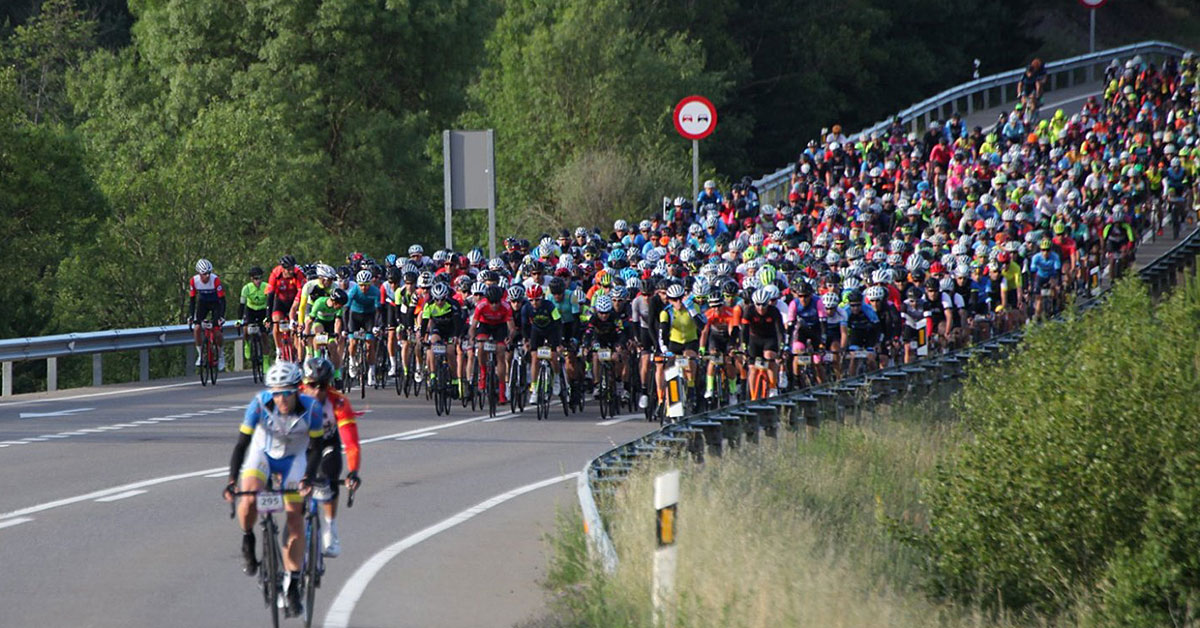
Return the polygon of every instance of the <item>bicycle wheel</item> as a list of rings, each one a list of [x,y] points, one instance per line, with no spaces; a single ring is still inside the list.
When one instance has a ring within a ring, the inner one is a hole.
[[[367,352],[366,341],[360,339],[357,344],[356,348],[356,352],[358,368],[358,384],[360,391],[360,399],[365,399],[365,395],[368,381],[368,372],[369,366],[367,362]]]
[[[645,417],[648,423],[654,420],[657,407],[657,390],[655,378],[655,366],[652,361],[648,366],[644,377],[642,380],[642,388],[641,393],[647,397],[647,402],[644,411]]]
[[[518,399],[518,394],[521,390],[519,384],[519,379],[518,375],[519,369],[519,359],[514,350],[514,354],[510,363],[507,381],[505,385],[507,389],[510,412],[517,413],[521,403]]]
[[[600,414],[602,421],[612,416],[608,396],[608,377],[611,370],[610,365],[606,362],[602,364],[600,377],[597,382]]]
[[[548,364],[540,364],[536,386],[537,390],[536,398],[537,402],[538,418],[540,420],[549,418],[549,409],[551,393],[551,382]]]
[[[571,409],[571,382],[566,380],[565,371],[565,364],[560,357],[559,365],[559,370],[556,376],[559,382],[559,396],[563,411],[565,416],[569,416]]]
[[[497,413],[498,391],[498,380],[496,371],[495,354],[490,354],[487,372],[486,388],[488,412],[490,417],[495,417]]]
[[[401,354],[400,361],[401,363],[393,380],[394,385],[397,395],[405,394],[407,396],[406,392],[408,384],[407,375],[407,366]],[[398,346],[397,351],[402,353],[402,350]]]
[[[450,413],[452,396],[451,391],[452,381],[451,383],[449,364],[447,359],[443,358],[439,368],[438,376],[439,382],[439,387],[442,393],[442,401],[444,414],[448,415]]]
[[[264,375],[263,372],[261,340],[261,336],[255,335],[250,338],[250,357],[253,383],[262,383]]]
[[[223,349],[216,346],[214,341],[210,338],[208,342],[209,346],[208,358],[209,376],[210,383],[215,385],[218,378],[220,354]]]
[[[321,558],[320,541],[320,520],[315,512],[310,512],[306,517],[309,521],[309,525],[305,527],[308,533],[307,537],[306,558],[302,579],[302,585],[305,595],[305,602],[303,610],[303,620],[305,628],[310,628],[314,614],[315,594],[319,576],[318,570]]]
[[[278,628],[279,624],[279,604],[281,595],[280,562],[281,557],[279,552],[278,543],[279,535],[272,517],[268,515],[263,522],[262,546],[263,564],[260,568],[263,577],[264,597],[270,613],[273,627]]]

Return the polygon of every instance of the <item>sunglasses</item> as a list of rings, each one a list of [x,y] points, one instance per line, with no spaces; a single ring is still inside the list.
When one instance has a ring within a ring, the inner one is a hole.
[[[278,396],[289,397],[298,393],[295,389],[288,389],[286,390],[275,390],[271,391],[272,396]]]

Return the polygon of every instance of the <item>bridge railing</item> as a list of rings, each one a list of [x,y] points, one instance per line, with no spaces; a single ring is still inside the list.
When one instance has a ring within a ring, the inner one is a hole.
[[[968,116],[977,110],[984,110],[1016,101],[1016,84],[1025,68],[1013,70],[991,75],[958,85],[913,105],[897,113],[901,122],[916,133],[926,129],[932,121],[947,118],[956,110]],[[1151,62],[1166,56],[1181,56],[1189,50],[1168,42],[1145,41],[1048,63],[1045,67],[1051,91],[1094,82],[1098,71],[1102,78],[1104,67],[1114,60],[1123,61],[1139,55]],[[790,180],[795,168],[793,163],[754,182],[763,201],[774,203],[787,198]],[[851,139],[855,141],[874,132],[886,130],[892,123],[892,116],[852,135]]]

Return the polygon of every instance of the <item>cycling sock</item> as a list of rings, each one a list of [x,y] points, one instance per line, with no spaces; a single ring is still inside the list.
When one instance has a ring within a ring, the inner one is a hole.
[[[706,391],[712,391],[714,387],[715,383],[715,376],[711,374],[706,376]]]

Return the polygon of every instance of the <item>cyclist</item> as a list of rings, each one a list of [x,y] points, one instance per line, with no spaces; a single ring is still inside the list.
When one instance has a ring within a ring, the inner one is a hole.
[[[880,342],[880,321],[876,312],[870,307],[864,304],[863,293],[857,289],[850,291],[842,308],[844,319],[841,325],[841,343],[843,351],[850,352],[858,350],[865,350],[869,352],[866,361],[867,370],[873,370],[877,367],[878,349]],[[854,370],[856,359],[852,352],[846,369],[851,372]]]
[[[498,368],[498,400],[501,405],[508,403],[505,384],[507,368],[505,341],[515,335],[516,329],[513,310],[509,304],[503,300],[503,290],[498,286],[493,285],[486,288],[482,299],[477,302],[471,316],[468,337],[474,340],[476,345],[476,356],[482,356],[481,343],[489,338],[496,343],[496,357]],[[486,381],[481,381],[480,386],[486,386]]]
[[[722,356],[722,367],[725,371],[731,395],[736,391],[736,380],[732,363],[728,358],[734,348],[732,341],[741,321],[741,303],[736,282],[730,279],[719,288],[720,299],[711,299],[705,312],[705,323],[700,340],[700,347],[710,355]],[[715,386],[717,363],[709,362],[706,372],[705,398],[712,398],[716,393]]]
[[[213,266],[208,259],[199,259],[195,265],[196,274],[189,279],[189,323],[193,329],[197,357],[195,365],[199,367],[203,363],[204,355],[200,323],[208,318],[211,312],[214,326],[214,337],[219,358],[218,370],[225,370],[225,358],[222,350],[225,307],[225,291],[218,275],[213,272]]]
[[[286,614],[295,617],[301,610],[299,591],[300,571],[304,550],[303,501],[320,461],[323,420],[320,405],[312,397],[298,393],[302,375],[299,367],[291,362],[278,361],[266,373],[266,390],[256,394],[247,407],[240,428],[240,435],[231,457],[229,478],[224,494],[226,501],[232,500],[235,489],[248,493],[262,491],[269,475],[279,474],[282,490],[299,492],[284,494],[287,538],[281,555],[287,574],[285,581],[287,603]],[[243,571],[248,575],[254,576],[258,569],[253,528],[257,515],[255,495],[242,495],[237,506],[238,520],[243,534],[242,543]]]
[[[777,375],[778,371],[777,357],[787,337],[782,312],[771,302],[772,294],[768,288],[762,287],[755,290],[751,297],[753,306],[742,311],[740,322],[742,333],[742,340],[747,352],[747,359],[751,369],[757,368],[756,361],[765,359],[768,379],[768,397],[778,395]],[[753,378],[748,377],[747,385],[753,393]]]
[[[349,374],[351,378],[358,377],[358,370],[365,365],[357,364],[355,358],[358,341],[352,336],[360,330],[365,331],[367,346],[366,356],[368,380],[367,386],[374,385],[375,375],[374,369],[376,344],[373,339],[379,334],[378,307],[380,300],[380,290],[373,282],[373,273],[369,270],[360,270],[355,277],[355,282],[347,293],[348,305],[343,315],[343,333],[349,336],[348,348],[349,366]]]
[[[817,354],[825,343],[826,333],[824,322],[826,316],[824,304],[815,295],[811,284],[801,279],[795,286],[794,292],[796,296],[790,307],[794,312],[791,317],[795,321],[791,337],[793,353],[796,357],[793,366],[793,372],[798,374],[800,370],[799,356],[804,353]],[[823,369],[818,359],[813,361],[813,370],[819,384],[824,381]]]
[[[537,355],[537,349],[543,346],[549,346],[551,350],[551,362],[549,366],[554,374],[552,378],[552,394],[556,396],[561,393],[560,379],[562,374],[557,372],[557,353],[562,348],[562,323],[559,309],[546,299],[541,284],[533,283],[527,287],[526,296],[528,300],[520,310],[520,325],[531,360],[530,403],[536,403],[538,391],[536,387],[541,366],[541,360]]]
[[[343,328],[342,323],[343,309],[349,299],[347,294],[342,288],[334,288],[328,296],[319,297],[309,305],[306,320],[305,335],[311,339],[310,347],[313,355],[319,355],[319,348],[316,344],[316,335],[332,335],[340,337]],[[326,347],[330,358],[335,367],[334,376],[340,379],[342,359],[338,343],[327,343]]]
[[[391,309],[396,332],[400,347],[400,362],[406,369],[409,362],[410,355],[415,349],[411,338],[417,322],[416,316],[417,306],[420,297],[417,285],[418,273],[414,270],[405,270],[402,277],[404,285],[395,291]],[[393,364],[393,371],[390,375],[398,375],[406,378],[408,373],[403,373]]]
[[[623,356],[622,348],[628,336],[627,326],[616,313],[613,301],[607,294],[598,297],[592,310],[592,314],[585,326],[583,333],[584,346],[590,349],[594,347],[608,349],[613,352],[614,377],[616,382],[615,393],[619,399],[625,400],[627,394],[624,388],[624,372],[626,365]],[[592,358],[592,370],[598,376],[601,372],[599,359],[593,351]],[[600,390],[597,386],[597,397]]]
[[[694,361],[699,351],[699,334],[705,323],[703,316],[691,303],[685,301],[685,288],[674,280],[670,280],[665,292],[667,304],[659,313],[659,335],[658,342],[659,350],[667,355],[684,356],[688,358],[688,364],[684,374],[689,387],[695,382]],[[664,366],[660,364],[657,370],[659,400],[666,399],[666,384],[664,374]]]
[[[280,359],[283,351],[280,347],[280,323],[288,320],[292,305],[301,287],[306,281],[304,274],[296,265],[296,259],[290,255],[285,255],[279,259],[279,264],[270,273],[265,291],[268,296],[268,307],[271,313],[273,340],[276,346],[276,360]]]
[[[301,330],[305,329],[309,304],[319,298],[328,295],[333,286],[334,281],[337,277],[335,268],[319,262],[313,270],[316,276],[305,283],[299,293],[299,297],[295,299],[289,313],[290,319],[295,321]],[[304,339],[297,333],[297,347],[298,355],[303,355]]]
[[[244,355],[247,361],[250,357],[250,342],[252,341],[246,333],[247,325],[255,325],[259,327],[260,333],[256,340],[262,342],[261,332],[267,313],[267,298],[263,284],[263,271],[258,265],[249,269],[249,280],[242,288],[239,301],[239,330],[243,337],[244,343]],[[264,350],[263,355],[263,369],[267,368],[267,358]]]
[[[462,308],[455,299],[451,298],[450,285],[440,281],[433,284],[430,290],[430,298],[421,309],[420,338],[426,341],[430,347],[426,357],[431,383],[436,379],[435,357],[432,347],[436,344],[444,343],[446,347],[446,358],[451,377],[451,393],[457,396],[461,391],[461,387],[455,341],[460,337],[463,327],[463,320]]]
[[[864,293],[864,297],[867,303],[875,312],[879,321],[879,327],[881,339],[881,349],[879,357],[881,367],[886,367],[894,352],[897,362],[901,356],[892,350],[897,347],[903,332],[903,323],[900,311],[889,301],[886,289],[881,286],[870,286]]]
[[[348,471],[344,482],[347,488],[355,491],[362,482],[359,476],[360,460],[360,446],[356,421],[361,414],[353,410],[348,399],[331,387],[334,374],[332,364],[324,358],[316,357],[304,361],[301,392],[317,401],[323,418],[323,436],[319,446],[321,450],[319,468],[320,476],[329,482],[331,492],[330,499],[321,504],[322,550],[326,557],[334,558],[339,556],[341,549],[336,520],[342,465],[342,452],[344,447]]]
[[[1040,251],[1031,258],[1030,267],[1033,272],[1032,290],[1035,301],[1034,308],[1034,316],[1040,318],[1045,308],[1044,297],[1052,295],[1057,289],[1059,276],[1062,270],[1062,263],[1057,253],[1051,250],[1051,239],[1042,239],[1039,245]]]

